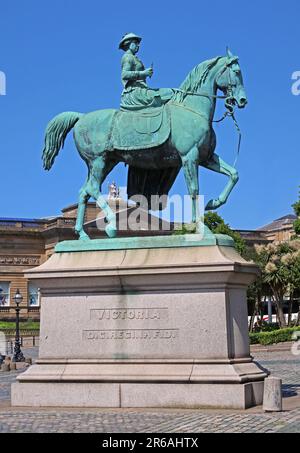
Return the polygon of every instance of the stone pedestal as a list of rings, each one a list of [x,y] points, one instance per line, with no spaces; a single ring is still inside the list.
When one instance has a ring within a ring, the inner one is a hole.
[[[88,242],[84,248],[73,242],[69,253],[66,245],[45,263],[27,274],[41,289],[41,330],[39,360],[18,378],[18,382],[12,386],[12,406],[132,407],[170,407],[193,408],[203,407],[244,408],[263,403],[263,380],[268,374],[251,359],[249,346],[247,316],[246,289],[257,273],[256,266],[243,260],[233,248],[220,239],[213,244],[188,239],[188,234],[185,238],[170,237],[164,247],[161,238],[145,238],[137,244],[107,239]],[[96,242],[95,247],[101,250],[92,250],[91,242]]]

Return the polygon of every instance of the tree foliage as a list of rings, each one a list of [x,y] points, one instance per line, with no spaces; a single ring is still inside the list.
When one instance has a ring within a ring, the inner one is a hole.
[[[239,233],[231,229],[229,225],[225,223],[222,217],[215,212],[208,211],[204,216],[204,223],[213,233],[218,234],[222,234],[227,235],[233,238],[237,251],[242,255],[245,253],[247,248],[244,240]]]
[[[297,236],[300,236],[300,190],[299,192],[299,200],[295,203],[292,206],[296,215],[298,216],[298,218],[294,223],[294,229]]]
[[[286,321],[283,312],[283,303],[286,296],[289,296],[291,301],[295,293],[300,288],[300,240],[296,239],[285,243],[274,243],[266,245],[258,245],[255,247],[256,255],[255,261],[259,266],[262,272],[262,283],[266,285],[270,288],[272,296],[274,300],[279,321],[280,327],[286,327]]]
[[[260,268],[261,274],[253,284],[248,287],[248,309],[251,314],[252,323],[250,323],[250,331],[253,328],[254,318],[257,313],[262,318],[263,314],[263,304],[267,297],[274,301],[275,306],[280,327],[284,328],[287,324],[283,309],[284,302],[288,296],[292,305],[293,298],[300,295],[300,237],[296,236],[300,233],[300,200],[293,205],[296,214],[299,216],[299,231],[297,228],[297,220],[295,224],[296,237],[292,240],[284,243],[273,243],[266,245],[258,245],[254,247],[249,247],[239,233],[235,231],[224,221],[222,217],[215,212],[207,212],[204,217],[204,224],[215,234],[222,234],[227,235],[233,238],[237,250],[246,260],[255,262]],[[190,225],[183,228],[178,234],[185,234],[191,232]],[[299,309],[298,325],[300,321],[300,311]]]

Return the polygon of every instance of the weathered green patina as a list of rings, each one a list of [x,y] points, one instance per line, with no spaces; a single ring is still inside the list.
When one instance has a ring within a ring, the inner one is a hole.
[[[125,53],[122,59],[122,82],[124,87],[121,100],[121,109],[134,111],[146,108],[160,107],[171,99],[174,93],[173,89],[165,88],[155,89],[148,87],[146,81],[147,77],[152,77],[153,73],[153,67],[145,69],[144,65],[136,55],[139,50],[139,46],[142,38],[133,33],[129,33],[124,35],[120,43],[119,48],[125,51]]]
[[[140,237],[136,237],[101,239],[95,239],[91,241],[64,241],[57,244],[54,251],[60,253],[105,250],[116,250],[139,249],[167,248],[217,246],[216,245],[226,247],[234,247],[234,243],[233,239],[225,235],[213,234],[207,229],[204,235],[200,234],[189,234],[174,236]]]
[[[122,150],[143,150],[156,147],[166,142],[170,135],[171,127],[171,117],[170,110],[167,105],[164,107],[152,109],[147,108],[144,113],[136,113],[119,111],[115,115],[113,127],[113,132],[111,138],[111,142],[107,145],[111,150],[115,149]]]
[[[192,219],[195,224],[198,218],[197,205],[197,197],[199,193],[198,170],[199,165],[230,177],[227,185],[218,197],[207,204],[206,209],[215,209],[226,203],[230,193],[238,180],[238,174],[235,168],[226,163],[215,153],[216,137],[212,124],[214,116],[218,89],[224,93],[227,106],[236,104],[240,108],[244,108],[247,102],[238,58],[227,51],[227,55],[203,62],[193,69],[168,103],[171,121],[171,129],[168,139],[159,146],[149,149],[139,149],[139,134],[148,133],[152,126],[147,130],[149,118],[142,116],[136,122],[137,126],[132,137],[132,148],[123,150],[117,148],[114,143],[114,137],[121,137],[124,132],[122,121],[115,125],[117,110],[102,110],[86,114],[66,112],[55,117],[47,126],[43,156],[44,168],[48,170],[52,167],[54,160],[64,143],[67,134],[74,128],[74,139],[80,155],[88,166],[88,176],[86,182],[80,191],[77,220],[75,228],[81,240],[89,239],[83,228],[86,203],[90,197],[96,198],[99,207],[103,210],[107,221],[106,232],[110,238],[117,236],[116,217],[101,193],[101,186],[104,180],[117,163],[123,162],[129,165],[128,194],[138,194],[147,196],[167,194],[174,182],[180,169],[183,168],[188,191],[192,199]]]

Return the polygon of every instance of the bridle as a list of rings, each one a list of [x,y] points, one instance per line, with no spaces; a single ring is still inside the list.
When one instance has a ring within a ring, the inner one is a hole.
[[[223,121],[226,117],[230,117],[233,121],[238,134],[238,144],[237,151],[235,159],[233,166],[235,169],[239,156],[240,152],[242,135],[241,130],[235,117],[235,99],[233,95],[233,85],[231,77],[231,67],[230,67],[233,63],[239,61],[234,57],[229,63],[228,62],[218,76],[216,82],[218,81],[220,77],[224,74],[227,69],[228,71],[228,79],[227,90],[225,98],[225,106],[226,110],[224,114],[221,119],[212,121],[215,123],[219,123]]]

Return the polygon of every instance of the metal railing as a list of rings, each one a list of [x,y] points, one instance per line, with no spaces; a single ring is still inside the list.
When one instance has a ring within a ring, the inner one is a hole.
[[[39,220],[35,221],[33,220],[29,221],[25,219],[8,219],[0,218],[0,227],[23,228],[36,228],[40,229],[44,228],[44,226],[46,222],[45,220]]]
[[[39,313],[40,311],[40,307],[38,306],[29,306],[28,308],[28,312],[31,313]]]
[[[39,329],[35,329],[27,330],[20,328],[20,337],[22,337],[27,338],[25,337],[39,336]],[[1,332],[4,333],[7,338],[14,338],[16,333],[16,332],[15,328],[11,329],[1,329]]]
[[[27,310],[28,313],[39,313],[40,311],[40,306],[21,306],[21,309],[24,310],[28,309]],[[15,314],[15,308],[11,306],[0,306],[0,316],[2,312],[3,313],[7,313],[14,312]]]
[[[39,336],[37,335],[32,335],[34,336],[25,337],[21,336],[20,339],[20,346],[23,348],[29,348],[39,346]],[[7,355],[13,354],[14,352],[14,348],[15,340],[14,338],[10,338],[6,340],[6,347]]]

